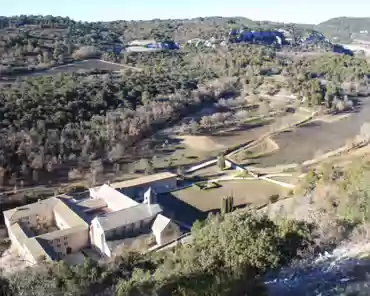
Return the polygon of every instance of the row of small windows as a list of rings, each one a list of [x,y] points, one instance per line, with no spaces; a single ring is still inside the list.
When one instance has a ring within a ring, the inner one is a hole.
[[[61,242],[61,239],[56,239],[52,242],[54,243],[58,243],[57,244]],[[67,238],[69,237],[65,236],[63,237],[64,241],[67,241],[69,239]],[[67,242],[63,243],[66,245]]]
[[[61,246],[61,244],[59,243],[55,246],[58,248],[62,247]],[[64,246],[68,246],[68,242],[64,242]]]

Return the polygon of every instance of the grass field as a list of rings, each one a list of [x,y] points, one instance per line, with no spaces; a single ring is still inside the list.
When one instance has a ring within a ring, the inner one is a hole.
[[[254,128],[242,129],[236,129],[208,135],[200,135],[170,136],[157,135],[155,140],[154,136],[151,141],[156,142],[155,155],[155,165],[158,169],[175,168],[178,166],[185,166],[199,162],[217,156],[220,152],[224,152],[228,149],[233,147],[247,143],[259,137],[269,130],[269,125]],[[169,143],[163,147],[160,145],[166,142]],[[139,164],[135,165],[138,169],[142,169]]]
[[[245,165],[249,163],[255,158],[257,158],[269,153],[273,153],[274,151],[278,150],[278,146],[274,141],[267,137],[264,141],[256,145],[242,150],[232,156],[232,160],[240,164]]]
[[[231,195],[234,197],[234,204],[236,207],[253,206],[258,206],[266,204],[272,195],[279,195],[279,197],[285,197],[288,193],[286,189],[269,182],[261,180],[244,180],[242,181],[227,181],[218,183],[222,187],[206,190],[202,190],[195,186],[190,187],[174,192],[166,194],[162,194],[158,196],[158,203],[164,208],[164,212],[167,216],[190,226],[198,219],[203,221],[210,212],[219,212],[222,198]]]
[[[300,163],[313,158],[319,155],[341,147],[345,145],[347,140],[352,139],[359,134],[361,127],[365,122],[370,120],[368,116],[370,112],[370,98],[364,98],[362,109],[352,115],[330,123],[316,121],[308,123],[292,131],[282,133],[272,139],[279,145],[279,149],[274,154],[263,157],[256,160],[256,166],[266,167],[281,164]]]
[[[220,209],[222,198],[231,195],[234,197],[234,206],[253,205],[257,205],[266,203],[269,200],[270,196],[276,194],[283,195],[287,192],[279,186],[263,180],[246,180],[244,181],[230,181],[220,182],[221,187],[219,188],[208,190],[201,190],[193,186],[173,193],[174,197],[182,201],[203,212]]]

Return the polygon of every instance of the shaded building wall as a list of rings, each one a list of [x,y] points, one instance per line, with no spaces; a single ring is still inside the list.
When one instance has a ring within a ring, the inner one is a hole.
[[[25,238],[25,234],[24,237],[19,237],[14,234],[13,233],[11,229],[12,228],[8,228],[8,234],[12,244],[13,245],[20,256],[24,256],[25,255],[25,251],[22,244],[21,240]]]
[[[111,240],[127,238],[133,237],[137,236],[141,234],[150,232],[151,226],[153,223],[154,218],[148,218],[150,219],[142,220],[138,221],[129,225],[124,225],[115,229],[109,230],[110,231],[105,231],[105,239],[107,240]]]
[[[176,240],[181,234],[181,233],[180,229],[178,225],[172,222],[170,222],[162,231],[158,233],[154,233],[156,240],[157,244],[159,245],[163,245],[172,241]]]
[[[173,178],[169,178],[164,180],[160,180],[132,187],[119,189],[119,191],[124,193],[126,195],[140,202],[144,200],[144,194],[148,189],[150,186],[156,193],[160,194],[169,192],[175,190],[177,187],[177,179],[178,178],[174,177]]]
[[[72,226],[68,224],[66,220],[66,219],[63,218],[58,212],[54,212],[54,217],[56,226],[60,229],[66,229],[71,227]]]
[[[87,228],[85,229],[78,229],[75,231],[61,236],[52,240],[46,240],[49,245],[57,255],[59,259],[68,254],[80,251],[81,249],[89,246],[89,233]],[[39,238],[42,239],[42,236]]]
[[[90,233],[89,231],[90,236],[90,240],[91,246],[99,252],[109,257],[111,257],[111,253],[109,248],[106,242],[106,239],[105,234],[100,224],[97,219],[93,219],[90,228]]]

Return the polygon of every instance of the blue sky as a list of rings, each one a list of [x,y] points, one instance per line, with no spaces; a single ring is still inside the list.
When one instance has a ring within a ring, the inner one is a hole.
[[[68,16],[76,20],[91,21],[104,20],[102,21],[119,20],[166,18],[187,18],[201,16],[242,16],[257,20],[266,20],[307,23],[317,23],[333,17],[342,16],[370,17],[370,0],[235,0],[231,1],[221,0],[111,0],[107,1],[95,0],[64,0],[60,1],[46,0],[5,0],[1,6],[0,15],[33,14],[46,14]]]

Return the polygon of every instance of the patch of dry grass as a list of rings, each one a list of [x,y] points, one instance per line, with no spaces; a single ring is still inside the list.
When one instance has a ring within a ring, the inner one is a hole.
[[[232,160],[238,163],[243,164],[247,164],[250,159],[254,159],[275,151],[279,149],[279,147],[275,141],[274,141],[270,138],[266,138],[261,142],[254,146],[251,146],[245,149],[241,150],[237,153],[232,156]]]
[[[209,151],[220,150],[227,148],[225,146],[212,140],[210,137],[206,136],[199,136],[185,135],[183,136],[178,136],[182,141],[183,139],[183,144],[195,150],[205,151]]]
[[[279,186],[263,180],[245,180],[241,181],[230,181],[220,182],[221,187],[219,188],[202,191],[194,187],[192,187],[172,193],[175,197],[192,206],[204,212],[221,208],[221,198],[231,195],[234,197],[234,206],[250,205],[251,204],[255,206],[261,205],[267,203],[270,197],[273,195],[285,196],[287,192],[286,190]]]

